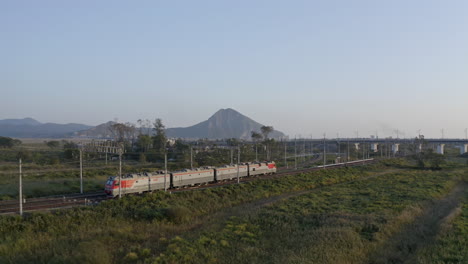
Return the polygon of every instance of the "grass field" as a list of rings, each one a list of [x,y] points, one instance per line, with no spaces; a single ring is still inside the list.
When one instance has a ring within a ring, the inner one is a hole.
[[[417,261],[424,263],[432,257],[427,252],[439,256],[440,263],[447,263],[447,253],[464,247],[462,238],[466,233],[466,217],[464,213],[453,213],[458,209],[462,212],[467,209],[460,204],[466,192],[466,177],[468,170],[463,167],[453,167],[438,171],[424,171],[403,167],[399,161],[390,166],[378,165],[366,167],[319,171],[276,179],[254,181],[246,184],[227,186],[221,188],[171,194],[159,192],[142,196],[132,196],[106,202],[94,207],[80,208],[49,213],[34,213],[22,219],[14,216],[0,216],[0,263],[232,263],[383,263]],[[447,236],[442,236],[439,231],[450,230]],[[460,262],[466,261],[466,256],[458,255]],[[453,215],[453,219],[448,222],[448,215]],[[452,245],[447,248],[444,243]]]

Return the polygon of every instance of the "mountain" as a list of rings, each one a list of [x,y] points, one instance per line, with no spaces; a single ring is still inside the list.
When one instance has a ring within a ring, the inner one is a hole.
[[[182,128],[169,128],[165,131],[168,137],[177,138],[189,138],[193,139],[197,138],[220,139],[234,138],[251,139],[251,132],[254,131],[260,132],[260,129],[263,125],[232,109],[228,108],[229,109],[222,109],[218,111],[207,120],[190,127]],[[278,138],[286,136],[283,133],[276,130],[269,134],[269,137],[274,138]]]
[[[80,124],[71,123],[67,124],[45,123],[41,123],[38,121],[31,118],[25,118],[23,119],[8,119],[0,120],[0,136],[12,137],[21,138],[55,138],[64,137],[66,134],[74,132],[91,128],[91,126]]]
[[[170,128],[166,129],[167,136],[171,138],[178,138],[197,139],[201,138],[216,139],[238,138],[243,139],[251,139],[251,132],[254,131],[260,132],[260,129],[263,125],[247,117],[232,109],[228,108],[219,110],[207,120],[190,127],[182,128]],[[94,127],[81,124],[69,124],[41,123],[31,118],[26,118],[22,119],[8,119],[0,120],[0,136],[14,137],[19,138],[64,138],[75,137],[98,138],[112,138],[110,126],[116,122],[110,121]],[[278,138],[286,136],[283,133],[275,130],[268,135],[272,138]],[[151,128],[144,128],[145,132],[152,132]]]
[[[30,125],[34,126],[41,125],[41,123],[34,119],[30,118],[26,118],[22,119],[8,119],[0,120],[0,125]]]
[[[110,138],[112,137],[110,128],[113,124],[117,123],[113,121],[110,121],[99,125],[95,127],[90,128],[86,130],[77,131],[72,133],[71,136],[76,137],[98,138]]]

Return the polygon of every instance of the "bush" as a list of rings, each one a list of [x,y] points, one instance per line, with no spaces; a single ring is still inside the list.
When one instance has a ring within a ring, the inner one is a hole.
[[[186,221],[190,218],[191,214],[190,210],[184,207],[175,207],[171,208],[167,208],[166,211],[166,216],[169,221],[176,223],[181,223]]]

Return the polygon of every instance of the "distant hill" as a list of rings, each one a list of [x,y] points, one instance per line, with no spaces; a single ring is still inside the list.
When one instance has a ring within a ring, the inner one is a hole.
[[[22,119],[8,119],[0,120],[0,136],[12,137],[21,138],[55,138],[64,137],[64,135],[74,132],[91,128],[91,126],[80,124],[70,123],[70,124],[42,123],[38,121],[31,118],[26,118]]]
[[[207,120],[190,127],[182,128],[169,128],[165,131],[168,137],[177,138],[189,138],[194,139],[198,138],[219,139],[235,138],[246,139],[251,139],[251,131],[255,131],[260,132],[260,129],[263,125],[232,109],[228,108],[229,109],[222,109],[218,111]],[[286,135],[276,130],[269,134],[269,137],[276,138],[284,137]]]
[[[108,122],[104,123],[86,130],[76,131],[78,132],[71,133],[71,136],[76,137],[98,138],[112,138],[110,127],[117,122],[111,121]]]
[[[167,137],[174,138],[199,139],[201,138],[216,139],[238,138],[251,140],[251,131],[260,132],[260,129],[263,125],[247,117],[232,109],[228,108],[219,110],[207,120],[190,127],[182,128],[170,128],[166,129]],[[19,138],[67,138],[74,137],[97,138],[113,138],[109,128],[116,122],[110,121],[94,127],[80,124],[69,124],[41,123],[31,118],[26,118],[22,119],[8,119],[0,120],[0,136],[14,137]],[[268,136],[272,138],[278,138],[286,136],[283,133],[275,130]],[[152,129],[143,129],[146,131],[152,132]]]
[[[0,120],[0,125],[30,125],[34,126],[41,125],[41,123],[34,119],[30,118],[26,118],[22,119],[8,119]]]

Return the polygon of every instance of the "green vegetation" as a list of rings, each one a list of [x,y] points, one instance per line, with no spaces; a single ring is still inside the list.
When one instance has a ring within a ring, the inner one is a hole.
[[[19,140],[7,137],[4,137],[0,136],[0,148],[12,148],[12,147],[21,145],[22,142]]]
[[[468,262],[468,193],[465,193],[464,201],[448,218],[441,228],[440,235],[435,242],[418,252],[418,263],[464,263]]]
[[[408,240],[412,233],[404,231],[410,223],[425,225],[424,218],[429,208],[443,205],[441,198],[449,194],[467,173],[466,167],[449,168],[439,171],[416,170],[406,160],[395,160],[385,164],[362,167],[315,171],[311,173],[266,180],[256,180],[248,183],[217,188],[171,194],[162,192],[107,201],[96,206],[79,208],[48,213],[33,213],[22,219],[16,216],[0,216],[0,263],[244,263],[382,263],[394,256],[405,260],[407,252],[393,252],[400,242],[399,235]],[[449,238],[455,251],[466,231],[466,219],[463,213],[455,219]],[[427,256],[421,247],[414,246],[414,250],[420,250],[422,259]],[[457,260],[466,261],[461,254]],[[447,259],[441,255],[440,262]]]
[[[439,198],[449,192],[461,175],[459,172],[449,173],[439,173],[406,172],[386,175],[366,180],[328,187],[279,202],[272,206],[264,208],[258,212],[252,210],[249,215],[239,218],[231,218],[221,226],[194,236],[177,237],[169,242],[167,249],[156,258],[156,263],[307,263],[350,263],[387,262],[372,255],[395,233],[406,223],[413,221],[424,209],[424,202],[430,199]]]
[[[149,248],[152,255],[164,245],[164,237],[169,238],[202,223],[206,222],[216,211],[244,203],[280,194],[286,192],[293,192],[360,178],[370,174],[365,168],[347,168],[349,169],[321,171],[278,179],[268,180],[259,180],[245,184],[228,186],[221,188],[171,194],[159,192],[142,196],[132,196],[119,200],[112,200],[91,208],[80,208],[52,213],[34,213],[22,220],[18,217],[0,217],[0,256],[4,257],[3,262],[11,261],[17,263],[34,261],[39,262],[68,262],[86,253],[80,251],[83,242],[95,243],[97,247],[104,245],[106,251],[116,259],[122,259],[130,252],[141,254],[140,250]]]

